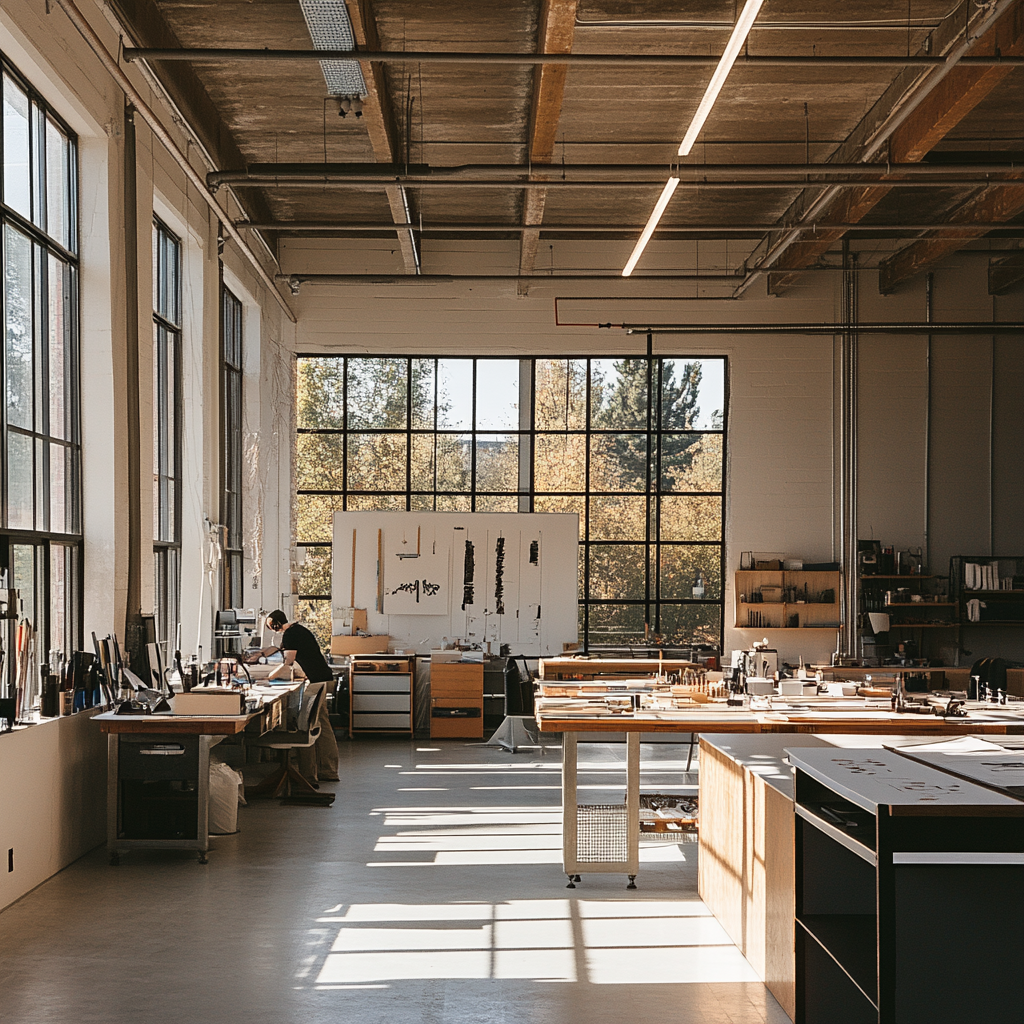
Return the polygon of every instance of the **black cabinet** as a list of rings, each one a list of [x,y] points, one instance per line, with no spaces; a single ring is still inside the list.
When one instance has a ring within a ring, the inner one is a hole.
[[[1024,815],[1024,803],[886,750],[793,748],[788,753],[795,770],[796,960],[797,1024],[1018,1024],[1024,1017]]]

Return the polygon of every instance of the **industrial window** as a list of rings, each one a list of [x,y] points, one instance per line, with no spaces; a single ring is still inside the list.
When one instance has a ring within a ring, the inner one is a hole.
[[[39,664],[52,648],[68,654],[81,645],[81,514],[78,316],[77,146],[74,134],[13,67],[0,56],[3,117],[0,133],[3,173],[0,185],[0,245],[2,249],[2,312],[4,336],[0,387],[5,398],[0,405],[0,571],[23,598],[22,614],[35,631],[27,674],[22,681],[22,709],[26,711],[38,706]],[[17,658],[6,637],[4,646],[8,653],[2,669],[4,682],[13,683]]]
[[[488,359],[306,356],[298,358],[296,468],[298,545],[305,550],[299,585],[302,614],[325,635],[329,630],[332,513],[336,510],[399,510],[577,512],[580,520],[579,606],[581,639],[589,646],[720,644],[722,627],[726,388],[725,358]]]
[[[153,470],[154,606],[158,636],[161,642],[176,643],[180,604],[181,412],[182,408],[181,363],[181,243],[159,220],[155,220],[153,251],[154,274],[153,395]]]
[[[226,528],[226,543],[223,565],[223,607],[237,608],[242,606],[242,524],[241,520],[243,440],[242,409],[242,304],[227,287],[222,286],[221,319],[221,365],[222,497],[221,520]]]

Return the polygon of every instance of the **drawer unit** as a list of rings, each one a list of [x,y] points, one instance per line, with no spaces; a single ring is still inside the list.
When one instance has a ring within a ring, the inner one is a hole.
[[[414,688],[414,666],[412,658],[387,658],[378,656],[371,658],[352,657],[350,665],[350,707],[349,711],[350,733],[355,734],[361,732],[399,732],[411,734],[413,728],[412,719]]]
[[[484,730],[483,713],[483,663],[466,664],[454,663],[431,663],[431,705],[430,734],[432,738],[455,738],[482,739]]]

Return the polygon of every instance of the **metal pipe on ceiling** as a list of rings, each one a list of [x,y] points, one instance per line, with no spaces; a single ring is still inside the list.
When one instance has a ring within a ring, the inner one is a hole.
[[[604,324],[599,327],[617,327],[629,333],[680,334],[731,334],[746,335],[767,334],[838,335],[850,328],[841,323],[789,323],[677,324]],[[855,331],[859,334],[886,335],[1020,335],[1024,338],[1024,324],[1018,321],[1004,322],[953,322],[936,323],[920,322],[882,322],[858,323]]]
[[[267,287],[292,322],[297,322],[295,315],[270,276],[233,223],[231,218],[204,186],[203,178],[193,167],[170,134],[116,61],[109,53],[99,37],[72,0],[55,0],[138,113],[146,122],[152,132],[196,189],[201,198],[222,223],[225,231],[233,239],[260,279]]]
[[[649,282],[734,280],[743,276],[743,269],[716,272],[712,271],[697,273],[653,274],[623,279],[618,269],[602,274],[557,273],[553,274],[538,273],[533,275],[455,275],[433,274],[408,275],[392,274],[297,273],[277,275],[277,280],[285,284],[296,294],[303,284],[410,285],[498,282],[516,284],[542,284],[546,282],[601,282],[644,281]]]
[[[339,60],[382,63],[519,65],[535,65],[676,67],[717,65],[721,56],[690,54],[551,54],[524,52],[310,50],[306,49],[232,48],[158,48],[126,47],[121,53],[125,61],[280,62]],[[946,57],[923,55],[747,55],[736,58],[735,66],[808,67],[938,67],[946,63]],[[1024,58],[985,56],[960,61],[975,66],[1024,66]]]
[[[317,234],[342,233],[359,234],[413,230],[421,234],[456,233],[489,234],[513,234],[538,230],[551,233],[602,234],[617,232],[630,234],[642,229],[643,225],[586,225],[564,224],[518,225],[474,224],[469,223],[422,225],[413,222],[345,223],[326,223],[322,221],[256,222],[237,220],[234,225],[241,230],[312,233]],[[894,231],[920,232],[927,231],[943,234],[962,234],[974,237],[978,232],[995,230],[1024,233],[1024,225],[1005,222],[964,224],[878,223],[824,223],[797,225],[797,229],[809,232],[835,230],[859,232]],[[672,226],[660,224],[655,234],[711,234],[760,236],[766,232],[791,230],[791,225],[777,224]]]

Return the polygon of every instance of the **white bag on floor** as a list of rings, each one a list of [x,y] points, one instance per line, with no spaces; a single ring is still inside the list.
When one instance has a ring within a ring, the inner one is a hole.
[[[240,789],[242,785],[242,776],[225,763],[211,759],[210,766],[209,805],[209,834],[224,835],[237,833],[237,817]]]

